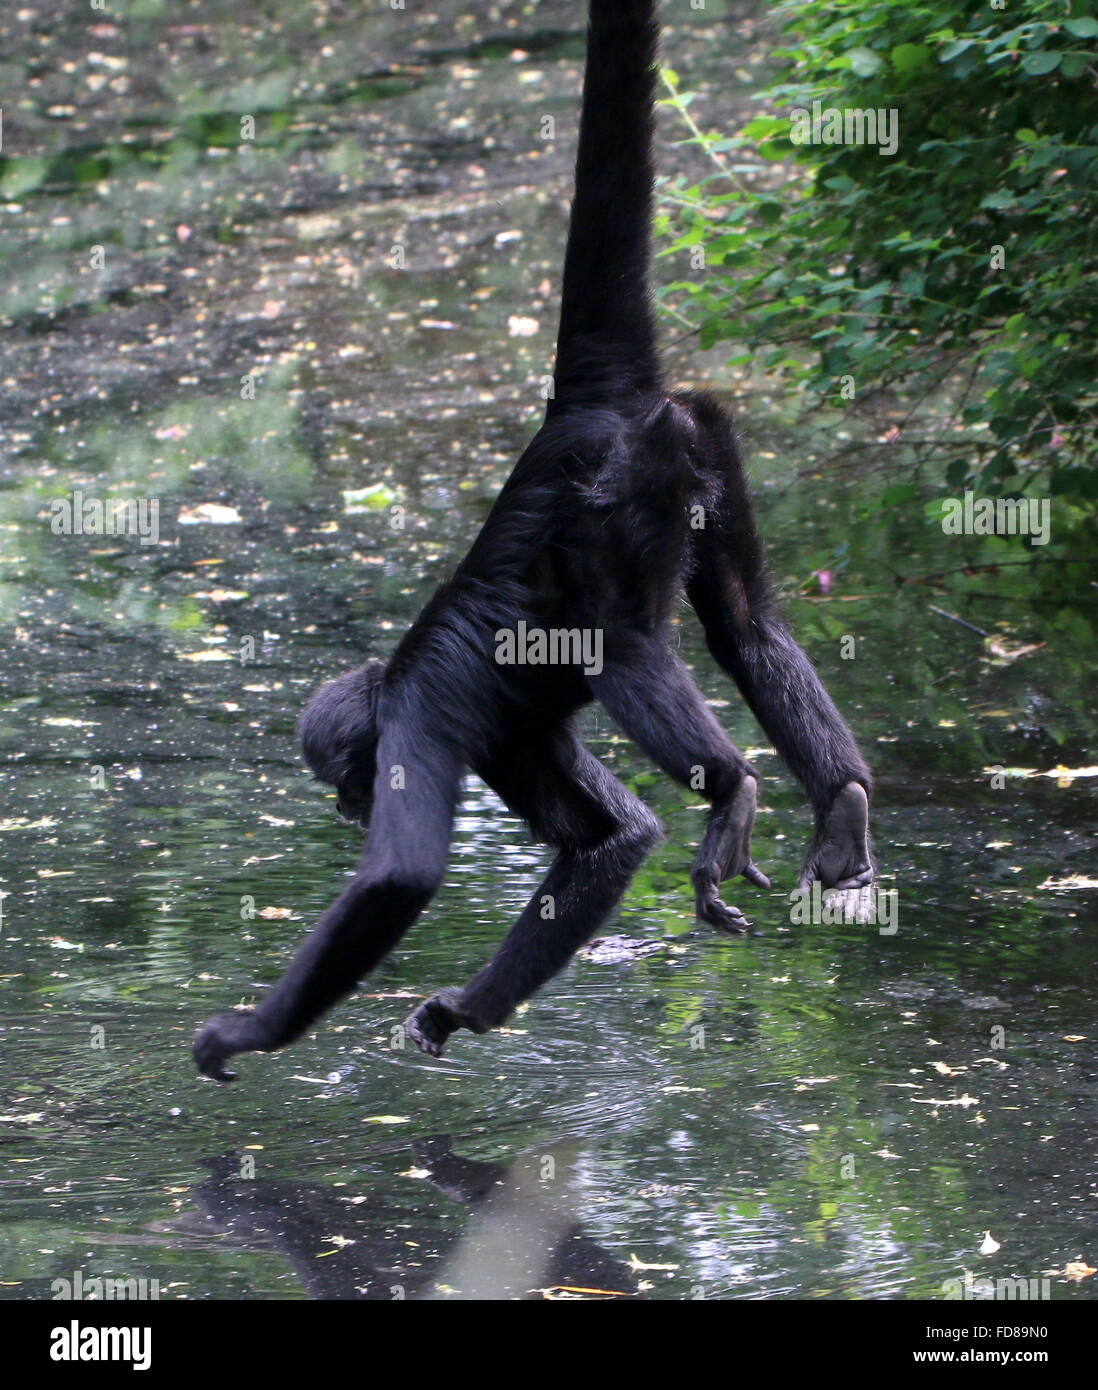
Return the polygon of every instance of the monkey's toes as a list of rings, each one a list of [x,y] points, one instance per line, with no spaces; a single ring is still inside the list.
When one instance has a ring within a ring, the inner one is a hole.
[[[714,896],[698,900],[696,914],[700,920],[730,934],[740,935],[748,933],[750,922],[738,908],[725,904],[719,897]]]

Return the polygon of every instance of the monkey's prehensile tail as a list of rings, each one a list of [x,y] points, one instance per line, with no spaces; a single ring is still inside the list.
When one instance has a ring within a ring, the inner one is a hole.
[[[605,388],[612,383],[616,392],[656,388],[659,372],[649,288],[651,202],[653,177],[652,142],[658,37],[657,0],[590,0],[587,53],[574,196],[563,273],[562,301],[555,374],[555,404],[605,399]]]

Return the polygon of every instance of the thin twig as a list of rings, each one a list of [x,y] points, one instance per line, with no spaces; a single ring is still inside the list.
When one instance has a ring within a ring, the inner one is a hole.
[[[964,619],[930,603],[928,610],[942,616],[985,639],[989,637],[989,633]]]

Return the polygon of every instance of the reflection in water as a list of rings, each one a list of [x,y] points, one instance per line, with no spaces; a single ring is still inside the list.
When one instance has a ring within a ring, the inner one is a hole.
[[[407,1222],[400,1213],[380,1211],[368,1195],[362,1208],[349,1207],[329,1190],[262,1178],[242,1179],[240,1156],[227,1155],[215,1162],[213,1175],[193,1191],[199,1209],[156,1228],[194,1235],[216,1232],[241,1249],[275,1250],[286,1259],[305,1288],[315,1299],[432,1299],[481,1300],[627,1296],[637,1293],[636,1279],[629,1266],[586,1236],[574,1215],[548,1197],[558,1155],[523,1156],[510,1163],[487,1163],[459,1157],[448,1136],[435,1136],[411,1145],[417,1175],[470,1210],[460,1229],[444,1231]]]

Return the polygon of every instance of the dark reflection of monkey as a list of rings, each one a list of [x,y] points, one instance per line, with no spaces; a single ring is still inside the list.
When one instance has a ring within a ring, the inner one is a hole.
[[[215,1233],[244,1249],[274,1251],[283,1254],[307,1291],[319,1300],[459,1299],[464,1300],[534,1299],[584,1290],[588,1297],[637,1294],[636,1279],[628,1265],[584,1235],[576,1218],[556,1204],[539,1175],[539,1166],[551,1155],[521,1156],[510,1162],[494,1164],[463,1158],[454,1152],[449,1136],[434,1136],[412,1144],[414,1161],[438,1190],[471,1206],[470,1218],[458,1234],[421,1218],[418,1222],[405,1207],[381,1206],[372,1199],[356,1208],[330,1190],[263,1178],[241,1179],[239,1155],[228,1154],[214,1161],[212,1176],[194,1189],[197,1208],[170,1223],[170,1229],[194,1234]],[[332,1236],[347,1237],[347,1244],[332,1244]]]

